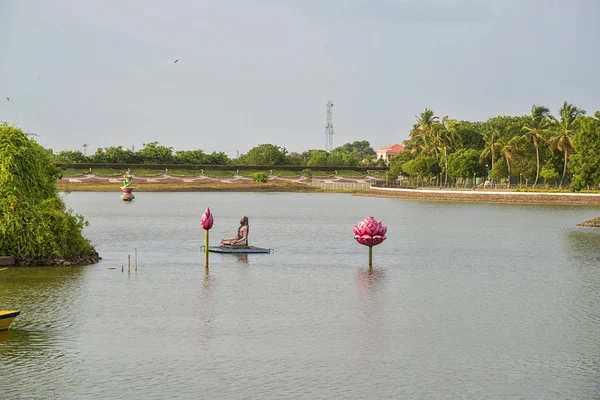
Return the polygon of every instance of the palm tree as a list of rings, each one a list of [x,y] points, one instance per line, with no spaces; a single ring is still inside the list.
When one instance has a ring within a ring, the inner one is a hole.
[[[498,141],[500,138],[500,131],[496,128],[491,128],[485,131],[482,135],[483,135],[485,145],[481,153],[480,157],[482,160],[487,158],[489,155],[491,158],[491,168],[493,169],[495,161],[495,156],[498,150]]]
[[[433,111],[427,108],[418,116],[416,116],[417,122],[410,133],[410,139],[414,139],[420,136],[426,136],[430,134],[433,123],[439,119],[439,118],[435,116]]]
[[[429,142],[431,138],[430,137],[434,123],[439,119],[435,116],[433,111],[427,108],[420,115],[416,116],[417,121],[410,133],[409,136],[412,141],[415,142],[417,149],[421,152],[427,152],[431,150],[431,146]]]
[[[462,141],[457,128],[457,121],[446,116],[443,116],[441,123],[435,125],[435,131],[437,131],[437,135],[439,140],[440,152],[443,156],[443,162],[445,174],[444,185],[447,186],[448,176],[448,150],[455,150],[462,147]]]
[[[499,152],[501,156],[505,159],[507,165],[508,173],[509,184],[510,186],[511,168],[511,163],[513,159],[513,154],[514,154],[522,150],[519,146],[519,142],[524,138],[520,137],[513,137],[511,138],[505,137],[500,139],[498,143],[499,147]]]
[[[553,117],[551,117],[555,123],[551,133],[555,134],[548,140],[548,144],[551,150],[557,150],[564,154],[564,159],[563,172],[559,187],[562,187],[566,174],[568,158],[570,154],[574,151],[575,146],[572,137],[574,129],[575,120],[580,116],[585,115],[585,110],[578,108],[572,104],[570,104],[565,101],[559,112],[560,121]]]
[[[522,127],[522,130],[526,133],[523,135],[523,139],[527,139],[532,142],[534,148],[536,153],[536,177],[533,186],[537,185],[539,178],[540,169],[539,150],[539,141],[543,142],[546,140],[544,136],[548,129],[551,119],[548,108],[544,106],[539,106],[533,105],[531,111],[531,115],[527,124]]]

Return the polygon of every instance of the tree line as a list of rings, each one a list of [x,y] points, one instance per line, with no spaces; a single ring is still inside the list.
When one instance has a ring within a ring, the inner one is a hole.
[[[244,154],[232,159],[222,152],[215,152],[208,154],[201,150],[175,150],[171,147],[161,145],[157,142],[144,143],[142,149],[136,151],[120,146],[98,148],[94,154],[86,155],[80,151],[61,151],[56,154],[50,150],[54,161],[67,164],[80,163],[154,164],[173,164],[250,165],[265,165],[274,166],[278,165],[307,166],[368,166],[372,165],[385,166],[384,160],[375,161],[376,153],[371,147],[368,141],[364,140],[345,144],[334,149],[330,152],[322,150],[309,150],[301,153],[295,152],[288,153],[286,148],[271,144],[261,144],[254,147]]]
[[[464,185],[471,178],[485,178],[491,183],[510,182],[513,177],[535,186],[543,182],[561,187],[568,182],[571,189],[577,191],[600,184],[600,111],[595,112],[593,116],[586,116],[586,111],[566,101],[554,116],[546,106],[533,105],[529,114],[518,116],[496,116],[483,122],[459,121],[446,116],[439,118],[431,109],[425,109],[416,119],[408,139],[404,141],[405,151],[390,160],[390,179],[394,180],[401,176],[442,186]]]

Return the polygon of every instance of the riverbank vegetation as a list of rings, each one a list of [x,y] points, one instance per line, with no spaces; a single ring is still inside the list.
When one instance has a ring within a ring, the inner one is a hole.
[[[385,166],[385,162],[375,160],[376,153],[371,147],[367,140],[344,144],[328,152],[321,150],[310,150],[300,153],[294,152],[288,153],[285,148],[272,144],[259,144],[237,158],[230,159],[224,152],[215,152],[208,154],[201,150],[175,150],[171,147],[164,146],[156,142],[145,143],[142,149],[137,150],[116,146],[99,148],[92,155],[86,155],[87,144],[83,151],[61,151],[52,155],[53,161],[58,163],[73,164],[99,163],[104,164],[172,164],[203,165],[229,165],[294,166],[319,166],[352,167]]]
[[[460,121],[446,116],[439,118],[431,109],[426,109],[418,116],[408,139],[404,142],[405,152],[391,158],[389,180],[407,182],[413,185],[456,186],[464,187],[482,185],[510,187],[516,185],[520,187],[568,187],[574,191],[597,188],[600,182],[600,112],[595,112],[593,116],[587,116],[585,111],[565,101],[554,115],[546,106],[534,105],[529,114],[518,116],[497,116],[482,122]]]
[[[14,256],[21,265],[84,264],[97,262],[99,256],[89,241],[83,237],[82,231],[86,223],[83,217],[68,210],[59,195],[56,186],[57,180],[60,176],[60,170],[53,165],[50,153],[20,129],[3,123],[0,127],[0,255]]]

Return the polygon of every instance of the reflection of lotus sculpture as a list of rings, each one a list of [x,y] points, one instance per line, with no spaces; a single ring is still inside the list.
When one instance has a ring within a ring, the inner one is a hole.
[[[387,231],[387,226],[381,225],[383,224],[371,216],[367,216],[364,220],[359,222],[353,229],[355,234],[354,238],[359,243],[369,247],[369,266],[372,266],[372,247],[381,243],[386,239],[385,235]]]

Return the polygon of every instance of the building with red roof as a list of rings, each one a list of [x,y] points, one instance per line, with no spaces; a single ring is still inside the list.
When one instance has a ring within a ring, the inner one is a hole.
[[[390,157],[394,156],[404,151],[405,150],[405,146],[398,144],[393,144],[393,145],[379,149],[376,153],[377,160],[378,162],[382,158],[388,165]]]

